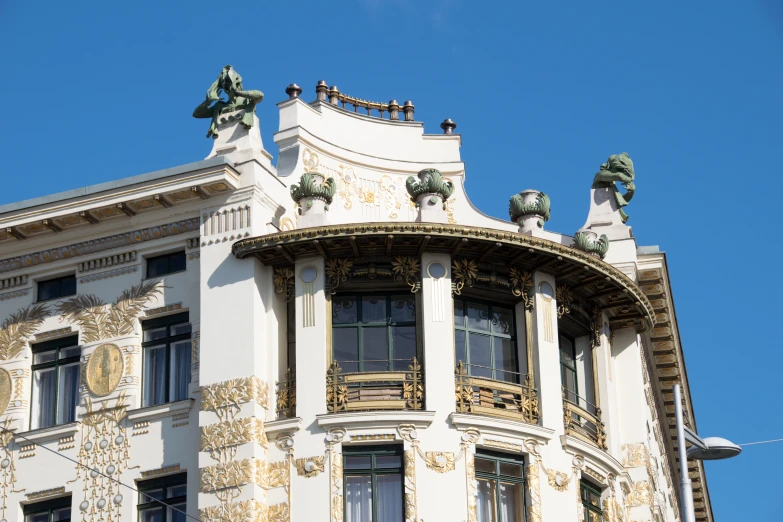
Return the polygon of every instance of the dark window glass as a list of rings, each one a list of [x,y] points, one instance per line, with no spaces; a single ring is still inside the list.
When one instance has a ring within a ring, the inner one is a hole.
[[[70,522],[71,518],[71,497],[69,496],[46,501],[26,505],[23,507],[25,518],[25,522]]]
[[[565,399],[573,403],[578,403],[578,391],[577,380],[576,361],[575,344],[573,339],[561,334],[559,338],[561,373],[561,382]]]
[[[76,294],[76,279],[74,275],[66,276],[38,282],[38,301],[44,301],[52,299],[55,299]]]
[[[479,451],[475,457],[475,470],[478,494],[477,499],[477,522],[521,522],[525,520],[524,511],[525,506],[524,475],[523,461],[521,457],[499,453]]]
[[[586,481],[580,481],[580,496],[584,510],[584,522],[604,522],[603,513],[601,509],[601,490]]]
[[[403,485],[402,448],[398,446],[381,446],[365,447],[344,447],[344,518],[345,522],[403,522]]]
[[[147,258],[147,278],[157,277],[171,273],[186,270],[185,252],[183,251]]]
[[[456,363],[464,362],[468,375],[509,382],[521,383],[518,373],[517,348],[515,337],[514,312],[512,308],[492,305],[459,299],[454,302],[455,346]]]
[[[143,407],[182,400],[188,398],[188,388],[191,376],[191,326],[188,322],[188,313],[187,312],[142,322],[143,336],[143,377]]]
[[[334,298],[332,304],[332,336],[333,356],[345,373],[400,370],[407,370],[412,360],[417,354],[416,319],[415,299],[413,295],[399,295],[367,294],[356,296],[342,296]]]
[[[174,522],[185,521],[186,503],[186,480],[188,476],[184,473],[138,483],[139,499],[138,509],[140,522]]]
[[[31,368],[33,379],[31,417],[31,429],[38,429],[60,424],[75,422],[75,414],[78,397],[79,374],[81,349],[78,345],[78,336],[67,337],[33,345],[33,364]]]

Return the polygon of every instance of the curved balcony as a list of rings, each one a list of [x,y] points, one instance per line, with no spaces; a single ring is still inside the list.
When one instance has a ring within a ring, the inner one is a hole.
[[[327,372],[327,408],[329,412],[373,410],[422,410],[424,402],[424,390],[421,367],[416,357],[411,360],[394,359],[390,360],[333,361]],[[344,372],[340,365],[359,367],[359,362],[386,364],[391,363],[392,367],[399,367],[401,363],[409,363],[406,371],[382,371]]]
[[[455,369],[455,395],[457,412],[474,413],[503,417],[531,424],[537,424],[539,417],[539,408],[537,391],[528,385],[529,379],[527,375],[508,371],[501,372],[514,382],[502,381],[469,374],[488,370],[491,375],[493,368],[476,365],[467,365],[460,361]]]
[[[575,437],[594,445],[604,450],[607,450],[606,437],[603,423],[601,420],[601,410],[595,405],[591,403],[584,398],[575,394],[573,391],[563,388],[563,405],[565,434],[571,436]]]

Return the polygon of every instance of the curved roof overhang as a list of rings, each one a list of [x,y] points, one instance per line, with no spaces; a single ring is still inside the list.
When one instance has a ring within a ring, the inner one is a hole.
[[[598,258],[571,247],[543,239],[501,230],[446,224],[416,223],[361,223],[307,228],[248,238],[235,242],[231,250],[239,260],[253,255],[266,265],[275,267],[290,266],[296,259],[317,256],[328,258],[349,258],[358,263],[371,263],[388,261],[396,256],[419,256],[424,252],[442,253],[476,262],[480,273],[478,280],[492,286],[503,286],[510,268],[532,272],[541,271],[555,276],[558,286],[565,285],[573,296],[575,303],[584,302],[599,306],[609,317],[613,329],[633,327],[639,332],[649,330],[655,322],[655,313],[652,304],[638,286],[621,271]]]

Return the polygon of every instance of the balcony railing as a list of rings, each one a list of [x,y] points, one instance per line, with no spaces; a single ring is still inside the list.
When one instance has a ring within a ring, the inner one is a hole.
[[[295,372],[288,368],[284,381],[276,383],[277,391],[276,410],[277,418],[292,418],[296,416],[296,393]]]
[[[344,372],[340,366],[341,362],[347,366],[359,366],[360,361],[333,361],[327,372],[327,407],[329,412],[368,410],[423,410],[424,394],[421,367],[417,359],[404,361],[409,363],[407,371],[384,371]],[[404,360],[396,360],[371,361],[365,360],[360,363],[392,363],[392,367],[396,366],[395,362]]]
[[[602,449],[607,449],[604,425],[601,419],[601,409],[573,392],[563,387],[562,391],[563,395],[564,421],[565,433],[595,445]]]
[[[469,412],[503,417],[521,421],[532,424],[537,424],[539,417],[539,408],[537,392],[534,388],[528,386],[529,380],[528,376],[514,372],[502,371],[503,375],[513,379],[518,382],[500,381],[483,377],[469,375],[469,368],[477,370],[482,369],[491,370],[493,369],[475,365],[466,365],[460,361],[456,367],[455,378],[455,386],[456,408],[458,412]]]

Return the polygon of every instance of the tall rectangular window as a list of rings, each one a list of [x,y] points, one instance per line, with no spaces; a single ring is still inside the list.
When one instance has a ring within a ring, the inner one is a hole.
[[[362,372],[406,370],[417,355],[416,320],[415,299],[413,295],[370,295],[365,294],[350,296],[335,296],[332,302],[332,343],[334,360],[338,361],[345,373]]]
[[[74,275],[70,275],[61,277],[37,282],[38,288],[38,292],[37,299],[39,302],[74,295],[76,294],[76,279]]]
[[[584,510],[584,522],[604,522],[603,513],[601,507],[601,490],[584,480],[580,482],[580,496]]]
[[[71,518],[71,497],[67,496],[46,501],[25,505],[23,508],[25,518],[25,522],[70,522]]]
[[[32,374],[33,378],[31,417],[31,429],[36,429],[74,422],[78,395],[79,372],[81,348],[78,344],[78,336],[67,337],[37,344],[32,346],[33,356]]]
[[[147,270],[146,277],[150,278],[162,276],[171,273],[182,271],[186,270],[186,260],[185,251],[178,252],[147,258]]]
[[[461,299],[455,299],[454,304],[455,346],[457,363],[463,362],[467,369],[468,375],[521,384],[518,371],[514,313],[512,308]]]
[[[138,484],[139,497],[137,509],[139,513],[139,522],[186,522],[186,509],[187,473],[181,473],[176,475],[169,476],[142,482]]]
[[[143,334],[143,406],[149,406],[186,399],[189,395],[188,390],[191,374],[191,328],[188,313],[186,312],[142,322]]]
[[[561,382],[565,399],[570,402],[577,404],[579,403],[578,392],[576,362],[576,347],[573,339],[561,334],[559,338],[561,377]]]
[[[366,446],[362,447],[343,447],[344,471],[344,522],[403,522],[403,479],[402,446]]]
[[[524,483],[525,479],[523,459],[519,456],[479,450],[475,457],[475,470],[478,494],[477,499],[477,522],[524,522],[525,496]]]

